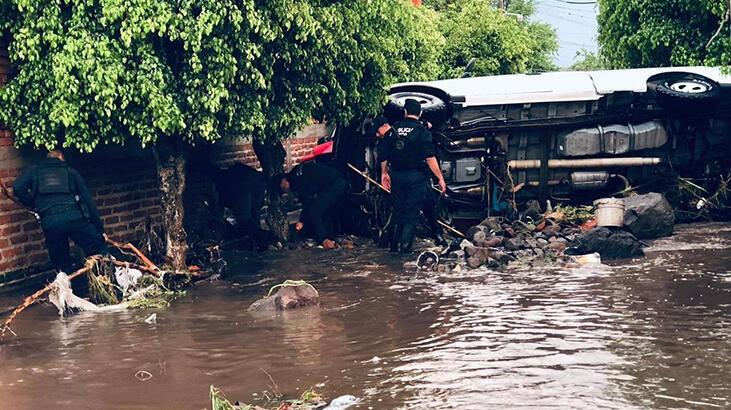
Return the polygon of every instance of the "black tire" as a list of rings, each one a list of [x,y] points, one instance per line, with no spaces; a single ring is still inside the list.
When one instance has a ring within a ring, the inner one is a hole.
[[[450,98],[449,95],[440,90],[429,87],[413,87],[405,88],[397,87],[392,89],[389,97],[389,101],[384,108],[384,114],[391,123],[402,120],[404,116],[403,112],[405,100],[410,98],[418,100],[422,106],[422,119],[430,122],[435,126],[444,122],[450,118],[452,113],[452,109],[449,102]]]
[[[684,113],[692,114],[700,112],[706,112],[717,107],[721,90],[719,85],[715,82],[705,77],[693,75],[691,76],[680,76],[670,79],[664,79],[657,83],[656,88],[656,94],[658,103],[664,108],[679,114]]]

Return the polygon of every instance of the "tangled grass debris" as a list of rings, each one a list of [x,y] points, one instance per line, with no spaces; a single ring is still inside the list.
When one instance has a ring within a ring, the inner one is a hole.
[[[209,395],[211,402],[211,409],[214,410],[313,410],[323,408],[327,402],[322,395],[313,389],[309,389],[302,393],[299,398],[281,400],[280,398],[272,399],[269,395],[265,395],[265,402],[261,405],[244,404],[237,401],[233,403],[227,399],[222,391],[214,386],[210,386]]]

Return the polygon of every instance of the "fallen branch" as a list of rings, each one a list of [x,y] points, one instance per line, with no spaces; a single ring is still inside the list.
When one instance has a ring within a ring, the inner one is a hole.
[[[159,271],[159,268],[148,258],[137,248],[133,244],[129,243],[124,244],[112,240],[107,238],[106,241],[111,245],[117,248],[122,249],[128,250],[134,253],[144,264],[149,270]]]
[[[4,336],[6,331],[9,330],[9,326],[17,315],[35,303],[39,299],[53,289],[54,284],[50,282],[50,284],[24,299],[23,303],[16,307],[5,321],[0,332],[0,339]],[[92,269],[99,260],[97,257],[92,257],[87,260],[84,267],[80,269],[68,276],[69,281],[87,273]]]

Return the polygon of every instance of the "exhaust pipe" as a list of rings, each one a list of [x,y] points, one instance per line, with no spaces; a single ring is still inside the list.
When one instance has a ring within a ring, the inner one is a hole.
[[[652,166],[660,164],[662,162],[661,158],[651,157],[630,157],[626,158],[605,158],[583,159],[552,159],[548,161],[548,169],[565,168],[588,168],[611,167],[629,167]],[[512,160],[508,162],[508,169],[537,169],[541,168],[541,160]]]

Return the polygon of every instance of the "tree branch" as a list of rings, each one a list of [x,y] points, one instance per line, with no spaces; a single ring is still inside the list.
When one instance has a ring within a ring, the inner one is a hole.
[[[707,49],[711,44],[718,36],[721,32],[726,22],[728,22],[731,17],[731,0],[729,4],[729,9],[726,13],[724,17],[721,21],[719,26],[717,30],[714,34],[709,40],[705,47]]]

